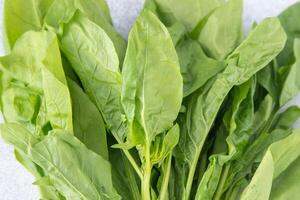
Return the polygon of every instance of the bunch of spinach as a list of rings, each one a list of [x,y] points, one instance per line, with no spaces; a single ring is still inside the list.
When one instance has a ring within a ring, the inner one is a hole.
[[[131,30],[127,42],[121,37],[113,27],[108,7],[104,0],[5,0],[4,15],[7,55],[0,58],[1,108],[5,121],[0,127],[1,137],[14,146],[16,159],[36,177],[34,184],[40,188],[41,199],[51,200],[76,199],[94,200],[101,199],[155,200],[180,199],[216,200],[221,199],[297,199],[300,181],[294,178],[300,175],[300,131],[293,128],[295,122],[300,116],[300,108],[288,103],[300,90],[299,76],[300,72],[300,26],[294,22],[300,17],[300,3],[293,5],[276,18],[269,18],[254,26],[251,32],[244,37],[242,22],[243,0],[186,0],[146,0],[144,8]]]

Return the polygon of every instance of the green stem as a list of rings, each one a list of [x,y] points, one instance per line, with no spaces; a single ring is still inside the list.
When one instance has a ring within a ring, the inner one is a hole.
[[[217,188],[217,190],[213,198],[215,200],[220,200],[222,196],[223,192],[223,188],[227,178],[230,167],[230,163],[228,164],[226,164],[224,169],[223,170],[221,178]]]
[[[162,181],[162,185],[160,191],[159,200],[164,200],[168,199],[168,187],[170,175],[171,167],[172,153],[170,153],[170,154],[167,158],[167,162],[164,167],[165,167],[164,172],[163,180]]]
[[[151,187],[150,180],[151,182],[151,173],[152,167],[150,159],[150,147],[149,142],[146,142],[145,147],[145,161],[142,182],[142,189],[141,187],[142,195],[142,200],[151,200],[151,195],[150,191]]]
[[[137,174],[140,178],[141,180],[143,176],[140,168],[132,156],[129,151],[125,149],[121,149],[127,158],[128,160],[131,164]],[[120,139],[115,135],[113,134],[118,143],[120,144],[122,143]]]
[[[196,152],[192,162],[191,165],[191,167],[189,171],[188,177],[185,189],[185,194],[183,198],[185,199],[183,200],[188,200],[190,199],[190,195],[193,181],[194,180],[194,176],[196,169],[199,157],[204,143],[204,139],[199,145],[199,147]]]
[[[125,158],[124,154],[122,154],[122,157],[125,169],[125,173],[126,173],[128,178],[131,191],[132,192],[133,200],[140,200],[140,194],[136,178],[134,172],[133,168],[130,164],[128,160],[128,159]]]

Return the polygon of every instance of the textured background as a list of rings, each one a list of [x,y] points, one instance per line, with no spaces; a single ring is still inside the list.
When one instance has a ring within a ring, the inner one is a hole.
[[[32,176],[14,159],[12,147],[3,143],[0,138],[0,200],[38,200],[38,193],[36,188],[31,184],[34,180]],[[245,30],[248,31],[251,25],[254,20],[259,21],[264,18],[270,16],[276,16],[287,7],[292,4],[300,0],[244,0],[244,4],[245,10],[244,9]],[[111,14],[115,25],[118,31],[121,32],[124,37],[127,37],[128,32],[143,5],[143,0],[107,0],[108,3],[111,10]],[[3,0],[0,0],[0,40],[1,42],[3,37],[1,26],[2,28],[2,16]],[[3,46],[0,42],[0,54],[4,55]],[[300,104],[300,96],[294,101]]]

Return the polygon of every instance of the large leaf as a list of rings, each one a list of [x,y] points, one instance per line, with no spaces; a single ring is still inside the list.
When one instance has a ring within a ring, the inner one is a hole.
[[[295,130],[293,134],[286,138],[275,143],[270,146],[263,159],[259,167],[247,188],[243,192],[241,199],[257,199],[261,200],[274,199],[294,199],[298,197],[297,189],[300,184],[299,180],[294,178],[299,174],[299,161],[300,153],[299,149],[300,141],[300,134],[299,130]]]
[[[200,30],[198,36],[198,40],[210,57],[212,57],[216,59],[221,60],[227,57],[235,48],[239,44],[242,37],[242,13],[243,5],[242,0],[230,0],[219,7],[210,15],[206,21],[201,24]]]
[[[13,46],[16,41],[21,35],[27,31],[32,30],[41,30],[43,23],[43,18],[47,11],[53,0],[25,0],[27,1],[21,0],[4,0],[4,27],[7,41],[7,46],[8,50],[13,47]]]
[[[223,191],[223,186],[225,182],[230,165],[230,161],[237,158],[244,150],[249,140],[252,129],[254,116],[254,112],[253,97],[255,85],[255,80],[251,79],[240,86],[234,88],[232,94],[233,101],[229,110],[225,113],[223,121],[224,121],[228,134],[226,141],[228,144],[228,155],[224,155],[224,152],[211,156],[209,165],[202,178],[198,187],[196,195],[196,199],[206,199],[208,200],[214,198],[219,199],[222,195]]]
[[[181,69],[181,73],[183,77],[183,92],[185,97],[189,95],[201,87],[211,78],[218,73],[224,69],[226,63],[219,61],[215,60],[206,56],[202,49],[200,44],[198,42],[191,39],[186,36],[176,45],[176,50],[178,55]]]
[[[64,131],[56,130],[53,131],[41,141],[33,137],[26,129],[19,125],[6,123],[0,127],[1,134],[5,141],[15,146],[20,151],[26,154],[30,159],[41,167],[49,178],[50,184],[52,185],[68,199],[85,199],[89,200],[100,199],[120,199],[120,196],[116,192],[112,184],[111,171],[109,162],[102,158],[102,157],[86,148],[82,143],[73,136]]]
[[[126,44],[123,38],[116,31],[113,27],[110,16],[108,7],[105,0],[88,0],[90,1],[82,0],[54,0],[54,1],[50,8],[45,17],[45,23],[49,26],[54,27],[59,33],[59,26],[64,23],[68,23],[72,18],[77,11],[78,10],[85,15],[92,21],[102,28],[109,36],[113,42],[115,48],[118,53],[120,59],[122,62],[125,52]]]
[[[283,87],[280,96],[280,106],[284,105],[286,103],[299,93],[300,89],[300,79],[299,81],[300,73],[300,39],[295,39],[294,41],[294,45],[293,52],[294,50],[295,63],[292,64],[289,71],[283,84]]]
[[[128,137],[129,143],[134,141],[138,143],[151,142],[155,136],[169,129],[172,125],[178,114],[181,105],[182,97],[182,79],[178,60],[175,49],[168,31],[155,15],[148,11],[143,11],[137,20],[129,35],[128,47],[124,63],[122,74],[123,79],[122,98],[122,104],[126,114],[130,126],[138,126],[140,133],[136,132]],[[137,140],[138,134],[142,134],[145,141]]]
[[[102,117],[96,106],[93,104],[89,98],[79,86],[73,81],[69,79],[68,82],[72,99],[73,117],[74,131],[74,135],[91,150],[101,155],[104,159],[108,160],[108,151],[105,125]]]
[[[148,0],[155,2],[158,10],[159,16],[161,18],[162,22],[169,26],[178,21],[186,26],[186,27],[191,32],[200,21],[201,21],[215,9],[223,3],[223,0],[213,0],[209,1],[203,0],[188,0],[184,1],[180,0]]]
[[[276,59],[279,65],[280,66],[289,65],[293,63],[294,62],[293,47],[294,39],[296,38],[300,38],[300,27],[297,22],[297,18],[298,20],[300,16],[300,3],[296,3],[288,8],[279,15],[279,18],[282,25],[287,34],[288,37],[287,42],[284,49],[283,50]]]
[[[188,128],[186,133],[182,133],[178,146],[179,150],[187,159],[186,161],[190,169],[186,187],[187,193],[185,198],[188,198],[199,155],[202,149],[203,145],[220,107],[227,94],[233,86],[241,84],[249,79],[253,75],[269,63],[282,49],[286,40],[286,36],[278,20],[274,18],[270,18],[265,20],[252,31],[248,37],[228,58],[228,65],[224,71],[217,76],[215,81],[207,84],[207,86],[192,97],[188,107],[186,122]]]
[[[118,57],[114,49],[113,44],[103,29],[98,26],[87,18],[83,16],[78,12],[77,12],[70,22],[64,26],[64,30],[61,39],[61,46],[66,56],[71,63],[73,68],[79,77],[87,94],[102,113],[104,119],[108,127],[113,133],[117,137],[121,140],[124,136],[123,120],[121,104],[120,105],[121,87],[121,75],[119,71],[119,64]]]
[[[28,125],[27,127],[39,134],[42,132],[47,133],[43,131],[48,122],[55,128],[60,128],[65,129],[72,133],[72,115],[70,95],[67,87],[64,73],[61,62],[59,48],[55,34],[47,31],[38,32],[30,31],[24,34],[16,43],[10,55],[0,58],[1,66],[3,74],[2,85],[2,108],[5,119],[9,122],[17,122]]]

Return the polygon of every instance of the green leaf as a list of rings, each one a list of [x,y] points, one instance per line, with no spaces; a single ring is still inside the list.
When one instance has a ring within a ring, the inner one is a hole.
[[[277,115],[273,121],[272,126],[271,124],[271,129],[288,129],[292,128],[295,122],[299,119],[300,115],[300,108],[297,106],[290,106],[290,107],[285,110],[285,111],[278,114]]]
[[[300,81],[298,77],[300,76],[300,39],[295,39],[294,42],[294,49],[295,63],[291,66],[289,71],[283,84],[283,87],[280,96],[280,106],[284,105],[286,103],[299,93],[300,89]]]
[[[90,1],[82,0],[54,0],[54,1],[50,8],[45,17],[45,23],[49,26],[59,30],[56,31],[60,32],[60,26],[65,23],[68,23],[73,17],[75,13],[79,11],[88,17],[88,19],[95,23],[103,29],[111,39],[118,54],[120,61],[122,61],[125,53],[126,44],[123,38],[119,35],[113,27],[108,7],[105,0],[88,0]]]
[[[222,4],[224,0],[213,0],[209,1],[203,0],[188,0],[184,1],[178,0],[153,0],[156,4],[157,5],[161,20],[167,25],[170,25],[177,21],[178,21],[186,26],[189,31],[193,30],[198,23],[198,22],[202,20],[208,15],[216,8]]]
[[[274,170],[274,165],[271,153],[268,150],[260,164],[260,165],[256,171],[255,175],[252,179],[250,184],[244,191],[241,197],[241,200],[268,200],[269,198],[269,194],[271,190],[272,182],[272,178]]]
[[[119,69],[119,64],[118,57],[114,49],[113,44],[105,32],[101,28],[79,13],[78,11],[70,22],[64,26],[64,30],[62,35],[60,38],[63,51],[70,62],[74,70],[79,77],[87,94],[101,112],[107,125],[107,128],[111,130],[113,134],[121,140],[124,138],[124,133],[122,109],[120,104],[121,88],[121,75]]]
[[[230,0],[222,5],[212,12],[208,17],[206,21],[201,29],[199,34],[197,38],[200,43],[209,56],[216,59],[221,60],[227,57],[235,48],[240,42],[242,37],[242,18],[243,0]]]
[[[294,41],[295,38],[300,38],[300,28],[298,24],[297,23],[297,19],[299,19],[300,15],[299,8],[300,10],[300,3],[295,3],[295,4],[291,6],[284,11],[279,15],[279,19],[287,35],[287,42],[283,50],[278,56],[276,59],[278,63],[279,66],[283,66],[292,64],[294,61],[293,49]]]
[[[198,42],[186,37],[176,45],[176,49],[179,59],[183,81],[184,85],[183,86],[184,97],[189,95],[204,85],[207,81],[225,68],[225,63],[220,61],[215,60],[206,56]]]
[[[254,115],[254,110],[253,99],[255,84],[256,84],[255,79],[250,79],[250,80],[241,85],[234,88],[232,92],[232,101],[231,106],[225,114],[223,120],[228,133],[226,141],[228,145],[228,154],[224,156],[224,152],[211,156],[209,165],[202,178],[198,187],[196,195],[196,199],[206,199],[208,200],[213,198],[220,199],[223,193],[223,186],[225,183],[230,167],[230,161],[235,159],[244,151],[245,147],[249,141]]]
[[[104,159],[108,160],[108,153],[105,124],[102,117],[97,108],[91,101],[81,88],[74,82],[68,78],[68,83],[72,99],[73,118],[74,130],[74,135],[91,150],[102,156]]]
[[[188,159],[186,161],[190,169],[188,179],[186,185],[186,198],[188,198],[197,162],[204,143],[220,107],[227,94],[234,85],[239,85],[246,81],[258,71],[268,64],[282,49],[285,43],[286,36],[279,22],[276,18],[271,18],[265,20],[254,29],[247,38],[228,58],[228,65],[224,71],[217,76],[214,82],[206,84],[207,86],[192,97],[191,103],[188,103],[187,120],[186,122],[188,127],[187,136],[181,136],[190,138],[186,140],[180,139],[178,148],[181,148]]]
[[[299,174],[299,159],[300,153],[299,149],[300,141],[300,134],[299,130],[295,130],[290,136],[275,143],[270,146],[263,159],[259,167],[251,181],[251,182],[243,192],[241,199],[257,199],[261,200],[268,199],[292,199],[297,196],[294,190],[299,187],[299,181],[291,177],[294,175]]]
[[[165,160],[166,157],[172,153],[173,148],[177,145],[179,138],[179,134],[180,132],[178,124],[175,124],[164,136],[163,134],[160,138],[156,138],[153,146],[151,150],[152,150],[151,155],[151,162],[154,164],[161,164],[161,162]]]
[[[5,56],[0,59],[2,66],[1,65],[2,70],[8,78],[7,77],[6,81],[10,81],[11,79],[15,79],[20,82],[21,82],[27,86],[40,92],[42,91],[42,82],[41,69],[46,65],[52,68],[61,66],[60,62],[59,64],[60,58],[56,57],[58,51],[56,48],[57,44],[55,34],[47,31],[36,32],[34,31],[28,31],[20,37],[14,46],[11,53],[9,55]],[[57,63],[60,66],[56,66]]]
[[[156,136],[171,127],[178,114],[181,105],[182,97],[182,80],[177,55],[170,36],[167,30],[157,17],[149,11],[143,11],[137,20],[129,35],[128,47],[124,63],[122,74],[123,79],[122,98],[122,104],[129,124],[138,125],[141,131],[132,136],[136,138],[136,134],[142,134],[145,141],[151,142]],[[143,141],[136,141],[139,143],[145,142]]]
[[[78,140],[73,136],[64,131],[56,130],[53,131],[41,141],[39,141],[32,136],[28,131],[21,126],[16,124],[5,124],[0,127],[2,137],[9,143],[14,145],[20,151],[28,155],[30,159],[41,167],[45,172],[49,178],[52,185],[62,194],[68,199],[86,199],[90,200],[99,199],[120,199],[120,196],[116,192],[112,185],[110,164],[100,156],[89,150]]]
[[[24,125],[38,135],[45,135],[51,126],[49,120],[54,127],[64,128],[68,130],[72,133],[72,115],[70,97],[66,83],[65,77],[61,62],[57,40],[55,34],[47,31],[38,32],[30,31],[24,34],[17,42],[9,55],[0,58],[1,66],[1,71],[3,72],[2,87],[2,109],[4,114],[4,118],[9,122],[18,122]]]
[[[42,73],[43,90],[46,104],[47,114],[52,128],[57,129],[63,129],[73,134],[72,113],[71,100],[70,93],[68,88],[67,83],[63,69],[61,58],[57,41],[56,36],[52,43],[49,44],[47,56],[43,60],[44,67],[41,69]]]
[[[42,29],[43,23],[43,18],[47,11],[53,0],[26,0],[28,1],[20,0],[4,0],[4,26],[7,46],[7,50],[10,50],[14,45],[17,39],[24,33],[28,31],[33,30],[37,31]]]
[[[277,76],[275,66],[271,63],[266,67],[261,70],[257,73],[257,80],[260,85],[267,90],[267,91],[271,96],[275,102],[277,102],[279,97],[279,85],[277,81]]]

